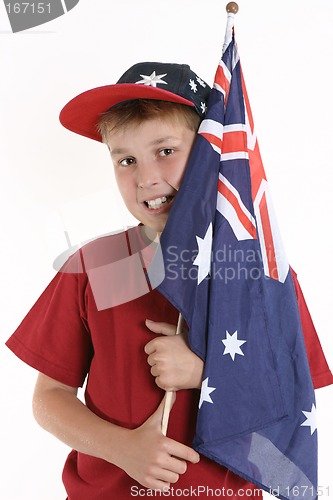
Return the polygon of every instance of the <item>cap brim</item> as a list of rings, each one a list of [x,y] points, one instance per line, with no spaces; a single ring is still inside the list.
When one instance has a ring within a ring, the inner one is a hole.
[[[130,100],[137,99],[152,99],[173,102],[187,105],[194,107],[192,102],[178,95],[163,89],[146,85],[128,83],[130,84],[117,84],[99,87],[87,91],[80,94],[67,103],[60,113],[59,118],[62,125],[69,130],[86,137],[102,142],[102,139],[97,129],[97,125],[101,114],[117,104]]]

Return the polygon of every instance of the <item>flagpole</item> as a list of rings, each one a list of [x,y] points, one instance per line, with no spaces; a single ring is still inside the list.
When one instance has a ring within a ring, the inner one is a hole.
[[[239,9],[238,4],[235,2],[230,2],[226,5],[227,17],[227,22],[225,36],[223,45],[222,54],[223,54],[230,43],[232,38],[232,31],[234,24],[234,18],[237,13]]]
[[[227,17],[227,23],[224,41],[223,46],[222,53],[224,53],[230,42],[232,37],[232,31],[234,23],[234,18],[237,13],[239,9],[237,2],[230,2],[226,5]],[[169,418],[172,402],[174,391],[166,391],[165,401],[162,419],[161,428],[162,434],[166,437]],[[179,314],[178,321],[176,330],[175,335],[177,335],[181,332],[183,328],[184,320],[180,312]]]

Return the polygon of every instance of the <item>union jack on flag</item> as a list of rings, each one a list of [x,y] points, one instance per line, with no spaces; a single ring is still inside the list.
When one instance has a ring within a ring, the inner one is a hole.
[[[197,419],[197,427],[193,445],[198,451],[267,491],[273,491],[279,498],[296,499],[301,493],[303,499],[309,500],[317,497],[317,438],[315,419],[315,396],[309,369],[293,281],[278,230],[257,141],[232,26],[229,21],[223,54],[217,70],[208,105],[207,115],[202,123],[180,188],[161,238],[166,278],[158,288],[183,315],[189,327],[189,340],[192,350],[204,360],[205,365]]]

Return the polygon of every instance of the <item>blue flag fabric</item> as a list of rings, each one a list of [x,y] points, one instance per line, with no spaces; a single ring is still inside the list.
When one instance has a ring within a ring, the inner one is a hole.
[[[197,427],[193,445],[196,450],[267,491],[286,499],[312,499],[317,497],[317,436],[315,421],[315,397],[306,354],[294,285],[280,241],[258,148],[235,40],[232,30],[218,67],[210,96],[206,117],[202,123],[181,185],[161,238],[166,278],[158,288],[183,315],[189,327],[189,340],[192,350],[204,360],[205,365],[197,421]]]

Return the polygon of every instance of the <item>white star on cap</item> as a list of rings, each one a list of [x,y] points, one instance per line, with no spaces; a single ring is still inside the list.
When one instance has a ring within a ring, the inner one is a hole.
[[[193,260],[193,265],[198,266],[198,285],[203,281],[210,272],[211,262],[211,258],[212,238],[213,240],[212,233],[212,223],[210,223],[203,239],[198,236],[196,236],[198,248],[199,250],[197,255],[194,261]]]
[[[300,425],[303,426],[309,426],[311,429],[311,436],[317,428],[317,413],[316,408],[314,404],[312,404],[312,407],[311,412],[303,411],[302,412],[306,418],[306,420]]]
[[[222,340],[222,342],[225,346],[225,351],[224,349],[223,355],[230,354],[231,357],[234,362],[235,358],[235,355],[238,354],[244,356],[244,353],[241,351],[240,346],[247,342],[243,340],[239,340],[237,337],[237,331],[234,332],[234,334],[230,335],[228,331],[226,331],[226,339]]]
[[[213,405],[213,402],[210,396],[210,392],[211,394],[217,388],[209,387],[208,384],[208,376],[202,383],[200,397],[199,406],[199,410],[204,402],[212,403]]]
[[[154,87],[156,87],[157,83],[164,84],[168,85],[166,84],[168,83],[164,81],[161,79],[167,75],[167,74],[156,75],[156,74],[155,70],[149,76],[140,74],[140,75],[143,79],[134,83],[138,84],[142,84]]]
[[[197,92],[197,85],[194,80],[191,79],[189,83],[190,86],[192,91],[195,93]]]
[[[196,79],[200,85],[204,88],[206,87],[206,83],[200,78],[197,76]]]
[[[207,106],[206,103],[202,102],[201,102],[200,106],[203,114],[205,114],[207,110]]]

